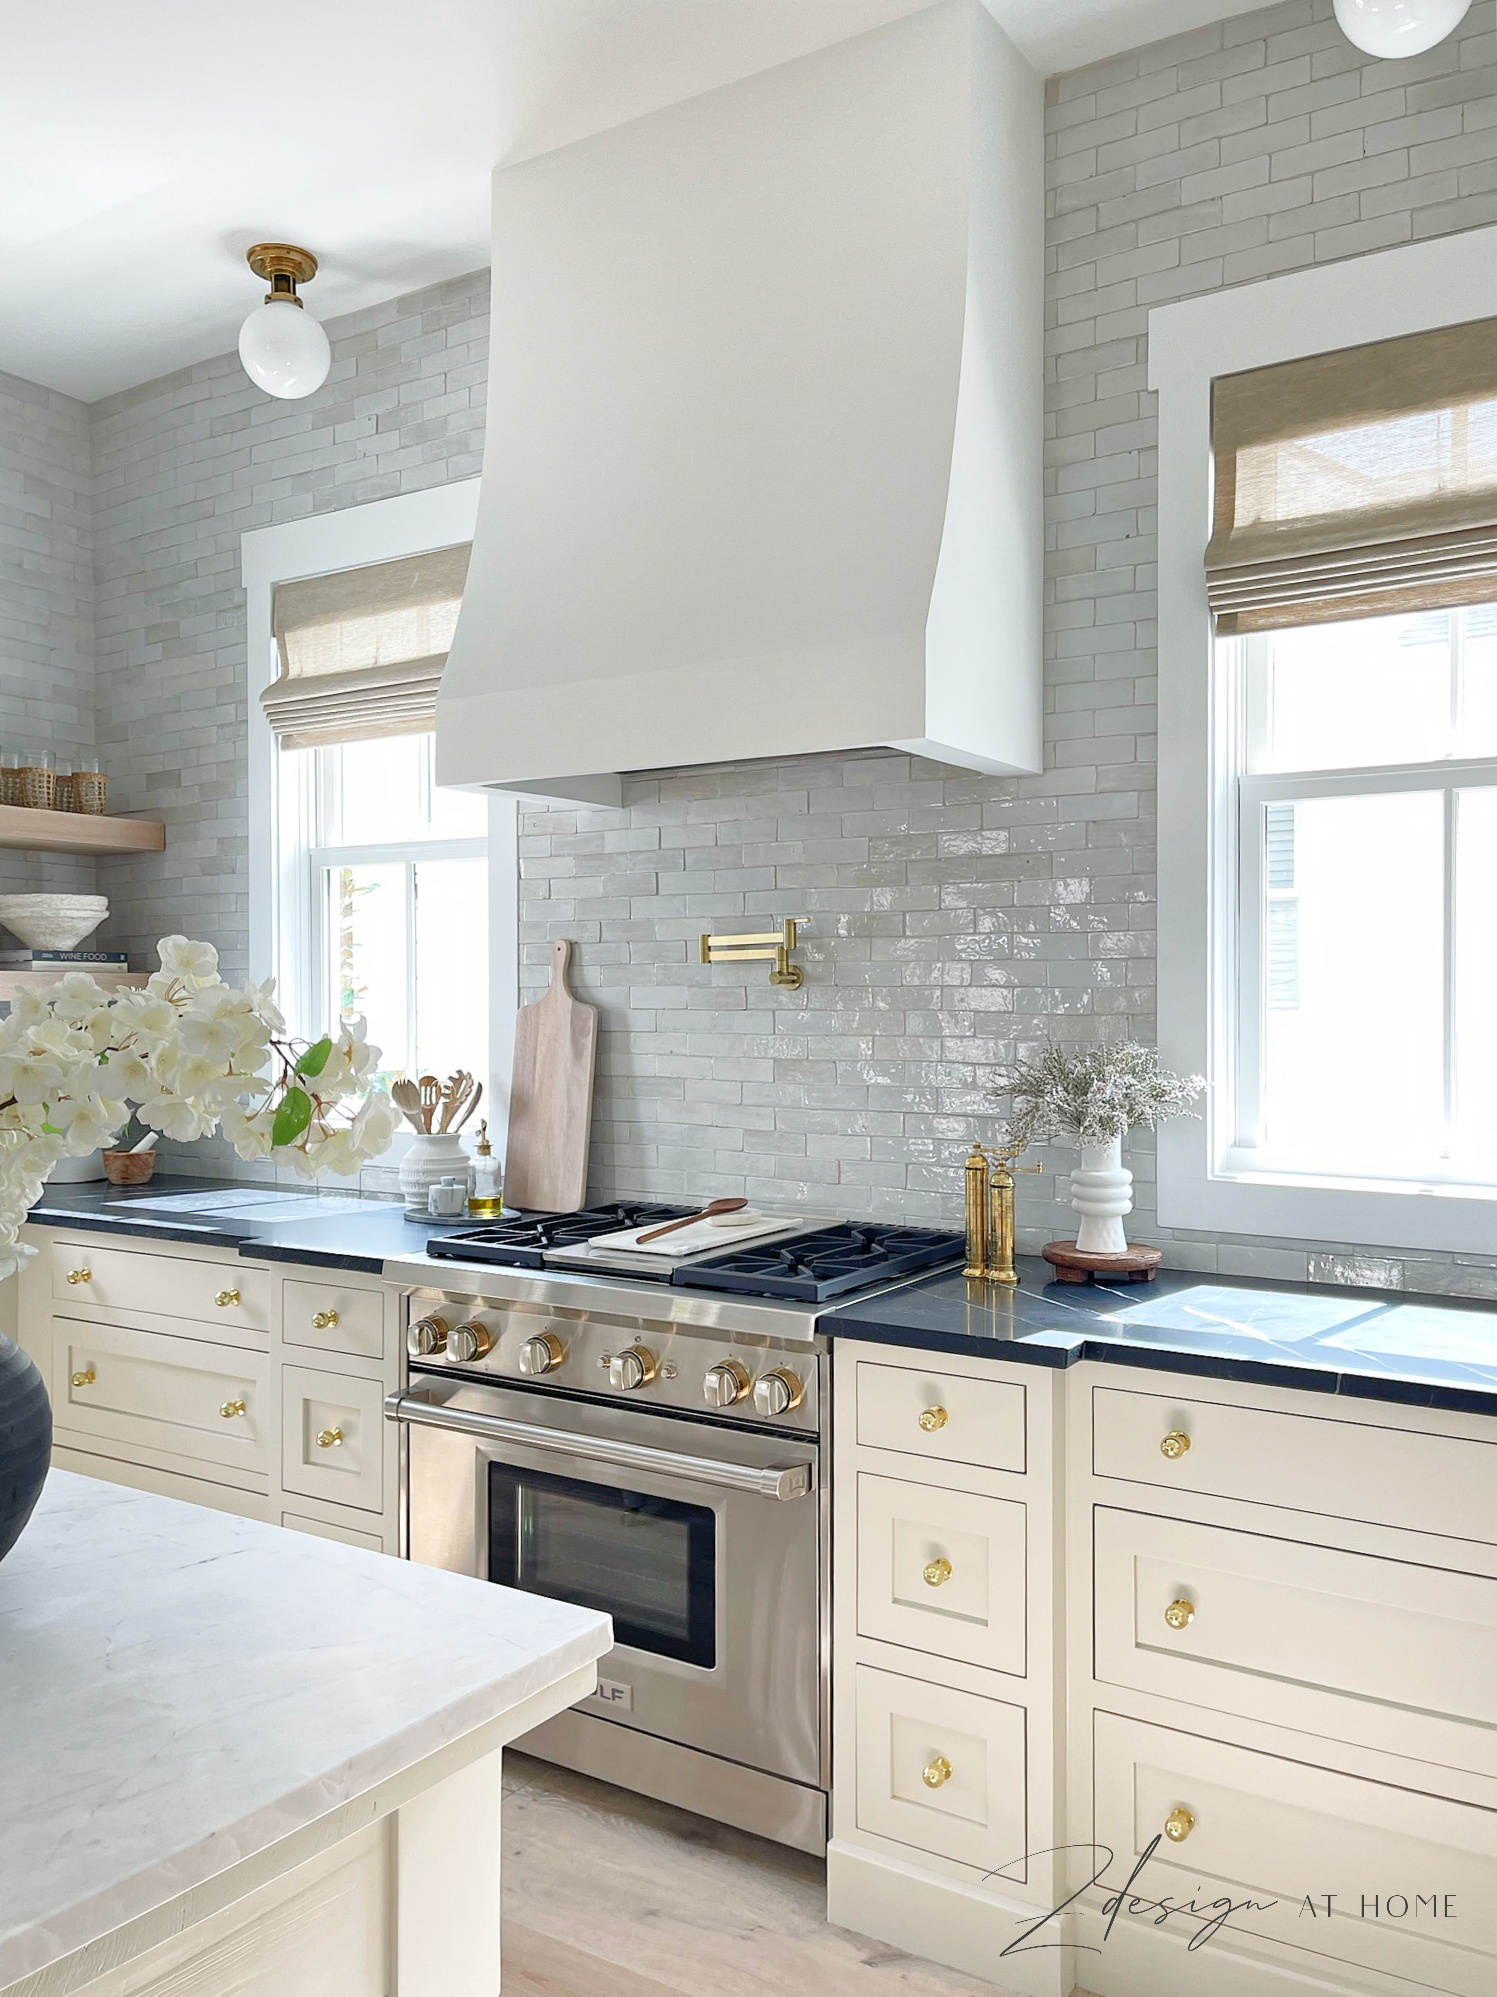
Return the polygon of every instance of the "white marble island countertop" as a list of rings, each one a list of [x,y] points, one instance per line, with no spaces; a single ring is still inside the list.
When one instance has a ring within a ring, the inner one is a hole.
[[[30,1526],[0,1568],[0,1992],[312,1824],[593,1664],[612,1640],[606,1616],[328,1541],[54,1470]]]

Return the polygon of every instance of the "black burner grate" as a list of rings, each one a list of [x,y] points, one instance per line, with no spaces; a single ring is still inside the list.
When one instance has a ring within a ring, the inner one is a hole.
[[[960,1233],[849,1222],[759,1247],[749,1247],[675,1270],[672,1280],[677,1286],[811,1302],[822,1301],[965,1257],[965,1238]]]
[[[568,1213],[531,1215],[431,1237],[426,1251],[435,1258],[469,1262],[478,1261],[538,1269],[545,1266],[544,1257],[548,1251],[581,1245],[599,1235],[657,1224],[684,1217],[697,1210],[690,1207],[623,1202]]]

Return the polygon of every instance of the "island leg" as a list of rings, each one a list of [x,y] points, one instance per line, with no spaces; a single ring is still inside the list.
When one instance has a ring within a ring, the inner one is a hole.
[[[500,1987],[500,1864],[501,1750],[495,1750],[399,1807],[395,1829],[397,1990],[400,1997],[496,1997]]]

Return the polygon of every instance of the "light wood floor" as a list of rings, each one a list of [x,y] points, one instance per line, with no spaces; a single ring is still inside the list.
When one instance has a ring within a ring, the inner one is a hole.
[[[503,1997],[793,1997],[1007,1997],[1001,1986],[973,1980],[825,1922],[824,1875],[818,1860],[509,1751],[505,1757]]]

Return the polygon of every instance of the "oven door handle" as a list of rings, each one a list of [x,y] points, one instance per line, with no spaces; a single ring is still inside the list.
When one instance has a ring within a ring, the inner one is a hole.
[[[392,1421],[444,1429],[499,1443],[507,1442],[573,1459],[659,1475],[698,1485],[780,1501],[807,1495],[814,1485],[812,1464],[758,1468],[687,1455],[642,1444],[596,1436],[588,1436],[483,1413],[449,1408],[408,1391],[391,1392],[384,1402],[385,1417]]]

